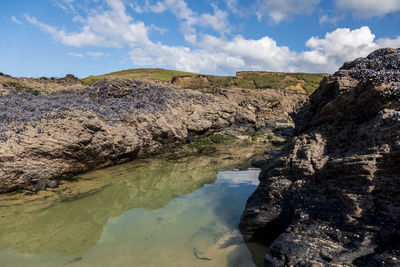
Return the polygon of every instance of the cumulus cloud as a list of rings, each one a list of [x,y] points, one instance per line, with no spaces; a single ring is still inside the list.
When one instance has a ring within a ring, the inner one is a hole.
[[[12,16],[11,19],[14,23],[22,25],[23,23],[14,16]]]
[[[336,0],[335,4],[338,9],[344,10],[348,10],[352,11],[353,15],[357,17],[364,18],[370,18],[376,16],[382,16],[391,13],[400,11],[400,0]]]
[[[258,0],[257,9],[256,13],[259,20],[266,16],[274,23],[280,23],[281,21],[291,19],[294,15],[311,14],[315,7],[319,4],[319,0]]]
[[[316,37],[312,37],[306,42],[306,46],[310,48],[310,50],[301,54],[302,60],[309,66],[311,71],[317,71],[320,69],[330,72],[334,72],[338,67],[346,61],[365,56],[380,46],[375,42],[374,43],[375,36],[366,25],[358,29],[352,30],[345,28],[339,28],[332,32],[327,33],[323,39]]]
[[[400,36],[395,39],[381,39],[375,40],[375,36],[367,26],[352,30],[345,28],[340,28],[326,34],[324,38],[312,37],[305,43],[309,50],[302,52],[296,52],[285,46],[280,46],[271,37],[265,37],[255,40],[247,39],[241,36],[237,36],[230,40],[209,35],[201,35],[198,48],[192,49],[181,46],[172,47],[159,44],[153,44],[149,47],[142,47],[134,49],[130,52],[132,62],[136,65],[167,67],[195,72],[212,73],[223,73],[232,74],[239,70],[262,70],[292,72],[324,72],[333,73],[345,62],[360,57],[364,57],[376,49],[389,46],[394,47],[400,47]]]
[[[295,71],[295,68],[290,66],[296,59],[296,54],[290,51],[288,47],[279,47],[273,39],[266,37],[256,40],[248,40],[241,36],[236,36],[232,41],[226,41],[213,37],[207,36],[208,40],[202,40],[203,48],[191,49],[187,47],[179,46],[174,47],[157,44],[147,47],[133,49],[130,53],[133,64],[151,66],[155,65],[195,72],[212,73],[220,72],[229,73],[233,73],[238,70],[256,70],[271,69],[279,71]]]

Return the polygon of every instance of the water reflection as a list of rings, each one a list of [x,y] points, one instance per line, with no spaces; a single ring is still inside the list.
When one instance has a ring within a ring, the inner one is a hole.
[[[237,228],[238,223],[247,198],[255,190],[259,170],[250,170],[242,172],[223,171],[218,173],[218,169],[228,169],[251,158],[255,153],[255,146],[240,147],[224,148],[223,153],[230,157],[223,157],[219,154],[206,156],[190,157],[173,161],[167,161],[161,158],[139,161],[93,172],[83,176],[72,184],[67,182],[54,192],[44,191],[32,196],[8,195],[0,197],[0,261],[6,266],[57,266],[67,264],[78,266],[163,266],[167,263],[171,263],[175,266],[211,266],[232,266],[240,262],[240,266],[252,266],[251,256]]]

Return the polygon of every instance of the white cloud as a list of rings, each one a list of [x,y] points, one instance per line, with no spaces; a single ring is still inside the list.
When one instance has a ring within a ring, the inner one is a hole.
[[[324,72],[333,73],[345,62],[359,57],[363,57],[378,48],[390,46],[400,46],[400,36],[395,39],[381,39],[375,40],[375,36],[368,27],[363,27],[354,30],[340,28],[326,34],[324,38],[312,37],[306,42],[309,51],[299,52],[291,51],[288,47],[277,45],[276,41],[269,37],[265,37],[256,40],[246,39],[241,36],[237,36],[230,40],[209,35],[200,35],[199,47],[194,49],[181,46],[172,47],[159,44],[153,44],[148,47],[142,47],[131,50],[130,54],[132,61],[135,65],[166,67],[194,72],[211,73],[223,73],[232,74],[239,70],[263,70],[289,72]]]
[[[51,35],[54,39],[61,42],[66,45],[79,47],[82,46],[93,46],[102,44],[111,46],[113,44],[107,41],[104,37],[97,35],[93,32],[91,30],[89,26],[83,27],[82,31],[78,33],[67,33],[63,30],[59,30],[54,27],[38,21],[35,17],[31,17],[27,15],[25,15],[26,20],[32,24],[38,26],[42,31],[47,33]]]
[[[318,5],[320,0],[259,0],[256,9],[256,15],[260,21],[265,15],[274,23],[280,23],[281,21],[290,19],[296,15],[311,14],[316,6]]]
[[[177,18],[182,19],[188,20],[195,19],[196,15],[196,13],[188,7],[186,2],[183,0],[164,0],[164,4]]]
[[[83,54],[70,52],[65,55],[81,58],[85,57],[84,56]]]
[[[149,9],[153,12],[157,13],[161,13],[165,11],[166,10],[166,6],[162,2],[158,2],[154,5],[149,6]]]
[[[228,17],[229,14],[225,11],[219,9],[217,5],[211,3],[213,10],[213,14],[207,13],[199,14],[188,7],[188,6],[185,0],[167,0],[159,1],[152,5],[148,0],[146,0],[143,6],[132,2],[130,5],[137,13],[148,12],[160,13],[162,12],[169,11],[174,14],[178,21],[180,21],[180,29],[183,34],[186,41],[191,44],[195,44],[197,41],[197,31],[195,27],[210,28],[222,35],[230,32],[231,28],[229,24]]]
[[[306,46],[310,48],[310,51],[304,52],[301,55],[304,62],[308,66],[308,70],[313,71],[322,71],[333,72],[346,61],[352,60],[356,58],[365,56],[380,46],[375,41],[374,43],[375,36],[366,25],[358,29],[352,30],[345,28],[340,28],[326,34],[325,38],[321,39],[317,37],[312,37],[306,42]]]
[[[134,64],[138,65],[153,66],[154,65],[195,72],[211,73],[222,72],[231,74],[238,70],[265,70],[288,71],[295,71],[294,64],[296,57],[296,53],[290,51],[288,47],[279,47],[273,39],[266,37],[256,40],[248,40],[239,35],[229,42],[213,36],[204,35],[200,43],[202,48],[195,49],[179,46],[172,47],[159,44],[154,44],[150,47],[136,48],[131,51],[131,58]]]
[[[149,11],[144,7],[138,4],[134,3],[129,3],[130,8],[136,12],[136,13],[140,13],[147,12]],[[148,3],[148,1],[145,2]]]
[[[129,6],[137,13],[149,12],[160,13],[164,12],[166,9],[166,7],[163,2],[159,1],[157,2],[153,5],[150,4],[149,0],[145,0],[144,5],[137,4],[135,0],[135,3],[129,3]]]
[[[251,69],[257,70],[266,69],[271,69],[283,71],[295,70],[288,67],[288,63],[292,61],[291,58],[295,59],[296,54],[292,52],[286,47],[278,47],[275,41],[268,37],[257,40],[248,40],[240,36],[236,36],[233,40],[229,41],[209,35],[201,35],[202,39],[199,43],[202,48],[192,49],[181,46],[167,46],[160,44],[152,44],[151,46],[132,49],[130,53],[132,61],[135,65],[154,66],[154,65],[195,72],[212,73],[218,72],[233,73],[238,70]]]
[[[400,36],[396,36],[398,37],[394,39],[386,38],[378,39],[377,42],[378,46],[384,48],[390,48],[388,47],[395,48],[400,48]]]
[[[229,10],[233,12],[234,13],[238,13],[238,4],[237,0],[225,0],[226,5],[228,9]]]
[[[66,14],[72,13],[76,13],[76,10],[74,6],[73,5],[74,0],[63,0],[59,1],[55,1],[54,4],[56,6],[63,10]]]
[[[134,22],[132,18],[126,14],[125,5],[119,0],[105,0],[110,8],[110,9],[101,13],[92,13],[85,19],[81,18],[81,21],[84,21],[81,31],[68,33],[61,29],[51,26],[39,21],[35,17],[25,16],[27,21],[37,26],[43,31],[51,35],[55,40],[60,41],[64,44],[67,45],[79,47],[84,46],[111,46],[118,47],[124,45],[134,46],[137,45],[145,45],[150,43],[148,35],[148,29],[143,22]]]
[[[128,44],[129,46],[142,45],[148,44],[150,41],[148,35],[148,29],[143,22],[134,22],[132,18],[126,12],[124,4],[119,0],[106,0],[111,9],[87,18],[87,27],[93,32],[103,37],[108,43],[115,44],[119,46],[123,44]]]
[[[391,13],[400,11],[400,0],[336,0],[335,4],[338,9],[343,10],[348,10],[352,11],[353,15],[357,17],[364,18],[370,18],[376,16],[382,16]]]
[[[198,47],[209,50],[216,49],[218,49],[226,44],[227,41],[226,38],[220,38],[212,35],[206,34],[200,34],[199,37],[200,37],[200,41],[197,44]]]
[[[20,21],[14,16],[12,16],[11,19],[14,23],[22,25],[23,23]]]
[[[156,25],[152,24],[151,23],[149,28],[160,33],[161,34],[163,34],[167,32],[169,30],[165,28],[157,27]]]
[[[135,65],[168,67],[170,68],[195,72],[214,73],[223,70],[230,70],[235,67],[242,68],[245,66],[245,62],[238,57],[231,57],[228,53],[221,51],[213,51],[198,49],[192,49],[180,46],[165,46],[161,44],[154,44],[149,47],[138,48],[131,50],[130,54],[132,61]]]
[[[213,15],[207,13],[200,16],[199,16],[198,20],[198,24],[203,27],[209,27],[220,33],[226,33],[230,31],[230,27],[228,19],[228,13],[219,9],[216,5],[212,4],[213,9],[214,11]]]
[[[319,24],[323,25],[328,23],[334,25],[335,25],[341,20],[345,17],[343,16],[331,16],[324,14],[326,15],[322,15],[319,19]]]
[[[76,15],[78,16],[74,16],[72,20],[73,22],[77,22],[84,23],[85,21],[85,20],[82,16]]]

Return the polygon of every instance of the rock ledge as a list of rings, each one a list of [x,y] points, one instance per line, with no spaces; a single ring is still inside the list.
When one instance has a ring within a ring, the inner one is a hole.
[[[29,189],[33,191],[57,186],[58,181],[68,179],[80,173],[121,163],[146,155],[152,155],[191,141],[195,135],[212,134],[233,125],[255,127],[273,121],[287,120],[290,114],[306,102],[307,96],[279,90],[256,90],[236,88],[197,90],[182,89],[157,83],[122,79],[100,81],[93,86],[81,89],[82,83],[77,90],[72,90],[74,82],[73,77],[66,77],[72,80],[72,85],[68,84],[68,90],[57,90],[33,95],[30,90],[17,90],[10,88],[4,88],[4,94],[0,96],[0,193],[21,189]]]

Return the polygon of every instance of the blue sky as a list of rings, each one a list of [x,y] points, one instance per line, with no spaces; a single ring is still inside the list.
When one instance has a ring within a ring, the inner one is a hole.
[[[20,77],[63,76],[68,73],[83,77],[124,69],[142,67],[157,67],[212,74],[232,75],[239,70],[257,70],[295,72],[333,72],[345,62],[367,54],[380,47],[400,47],[400,0],[220,0],[93,0],[1,0],[0,19],[0,72]]]

